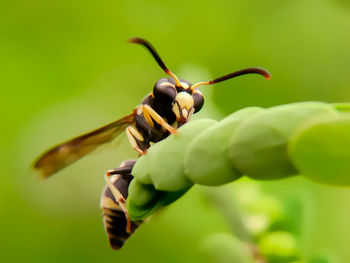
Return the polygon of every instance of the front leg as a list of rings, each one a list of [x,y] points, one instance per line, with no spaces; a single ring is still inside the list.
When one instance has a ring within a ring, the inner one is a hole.
[[[153,120],[164,128],[164,129],[169,131],[170,133],[175,134],[177,133],[177,129],[173,127],[164,120],[162,116],[161,116],[153,109],[148,105],[144,104],[142,106],[141,104],[143,114],[148,124],[152,127],[154,127],[154,125]]]
[[[126,133],[130,143],[133,149],[137,151],[141,155],[147,154],[147,149],[150,147],[151,141],[159,141],[164,137],[165,131],[169,131],[171,133],[175,133],[178,131],[173,127],[167,123],[165,119],[161,116],[150,106],[145,104],[140,104],[136,109],[135,124],[131,125],[126,128]],[[157,128],[155,128],[155,124],[159,125],[165,130],[160,130]]]

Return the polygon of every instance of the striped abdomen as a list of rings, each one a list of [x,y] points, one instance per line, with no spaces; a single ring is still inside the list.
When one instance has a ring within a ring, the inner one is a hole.
[[[115,174],[110,177],[110,180],[114,187],[113,191],[111,191],[110,187],[107,185],[104,190],[101,198],[101,202],[100,206],[103,211],[104,222],[105,228],[106,233],[109,239],[110,246],[114,249],[119,249],[123,246],[126,241],[142,222],[143,221],[131,221],[131,228],[127,232],[127,214],[125,205],[125,201],[128,195],[128,187],[133,177],[129,174]]]

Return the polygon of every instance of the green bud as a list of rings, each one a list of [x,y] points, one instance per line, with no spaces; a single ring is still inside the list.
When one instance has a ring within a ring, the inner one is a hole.
[[[140,182],[135,178],[134,178],[130,184],[129,186],[128,193],[129,191],[128,199],[130,199],[135,205],[140,206],[144,206],[151,202],[157,195],[158,191],[151,185],[144,184]]]
[[[293,162],[303,175],[315,181],[322,183],[334,185],[350,186],[350,113],[342,114],[337,117],[320,119],[309,123],[296,132],[291,139],[289,146],[289,153]]]
[[[242,173],[233,167],[230,159],[228,155],[228,149],[230,137],[241,122],[259,112],[263,112],[263,109],[258,107],[250,107],[238,111],[225,118],[216,125],[206,130],[194,138],[190,144],[185,154],[184,162],[185,166],[185,173],[187,177],[191,179],[194,183],[213,186],[220,185],[233,181],[241,177]]]
[[[145,154],[140,157],[139,158],[135,164],[132,171],[132,175],[140,182],[144,184],[152,184],[152,182],[147,165],[150,161],[152,156],[147,153],[148,154]],[[153,149],[155,145],[150,148],[151,149]]]
[[[153,200],[155,201],[148,204],[149,205],[140,206],[136,204],[130,199],[128,197],[127,202],[127,207],[129,214],[131,220],[134,221],[138,220],[142,220],[148,217],[149,216],[159,208],[159,205],[157,205],[157,199]]]
[[[278,179],[298,174],[297,170],[293,165],[287,153],[287,145],[293,132],[304,123],[312,118],[317,118],[321,116],[336,116],[339,114],[332,105],[319,102],[306,102],[304,103],[296,103],[273,107],[256,114],[244,122],[237,128],[230,141],[229,155],[234,166],[240,170],[244,174],[255,179],[265,180],[268,179]]]
[[[131,190],[127,199],[127,207],[131,220],[142,220],[146,218],[156,211],[159,207],[165,206],[175,201],[179,198],[189,190],[189,188],[174,192],[156,191],[158,190],[150,190],[152,186],[139,184],[139,182],[135,183],[131,182],[130,186],[134,187]],[[137,197],[138,193],[144,196],[144,198]]]
[[[157,190],[168,191],[178,191],[189,188],[193,184],[184,174],[184,163],[183,165],[184,154],[189,144],[195,136],[217,123],[215,120],[203,119],[192,122],[178,129],[178,133],[174,135],[170,135],[167,139],[162,141],[151,147],[148,154],[153,156],[146,162],[140,159],[137,163],[145,169],[148,169],[153,184]]]

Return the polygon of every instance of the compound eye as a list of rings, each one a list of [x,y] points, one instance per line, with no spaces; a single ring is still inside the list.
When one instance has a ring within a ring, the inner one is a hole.
[[[160,100],[166,103],[170,103],[174,101],[177,94],[176,88],[174,84],[172,83],[167,79],[160,79],[155,85],[153,90],[153,94],[155,98]]]
[[[199,90],[195,90],[192,95],[194,102],[194,106],[195,110],[194,113],[198,112],[199,111],[200,111],[203,106],[204,102],[204,98],[202,94]]]

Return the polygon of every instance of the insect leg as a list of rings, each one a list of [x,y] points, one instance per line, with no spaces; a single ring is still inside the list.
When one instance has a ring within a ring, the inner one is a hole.
[[[143,142],[144,140],[143,136],[142,136],[134,126],[128,126],[126,129],[127,136],[132,147],[134,149],[141,155],[145,154],[148,151],[146,150],[142,150],[139,146],[137,142]]]
[[[142,110],[146,120],[151,118],[160,125],[171,133],[175,133],[176,135],[177,130],[166,122],[156,111],[152,109],[149,105],[143,104],[142,106]]]
[[[117,171],[113,170],[109,170],[105,175],[105,179],[107,183],[107,185],[112,193],[116,201],[119,205],[123,212],[124,212],[127,223],[126,226],[126,231],[127,233],[131,233],[131,221],[126,206],[126,200],[122,194],[121,195],[120,189],[119,189],[113,184],[115,183],[119,180],[121,179],[121,174],[117,174]],[[112,178],[113,180],[109,179],[109,176],[113,175],[114,172],[115,174],[116,175]]]
[[[118,168],[107,171],[105,177],[107,184],[101,198],[101,208],[103,211],[105,230],[108,236],[110,244],[114,249],[120,249],[128,238],[143,221],[131,221],[129,217],[125,202],[128,196],[128,187],[133,177],[131,174],[132,169],[136,161],[134,160],[129,160],[122,163]]]
[[[154,128],[154,123],[149,113],[149,112],[144,110],[144,106],[142,103],[139,107],[139,109],[138,114],[140,115],[142,114],[147,124],[152,128]]]

